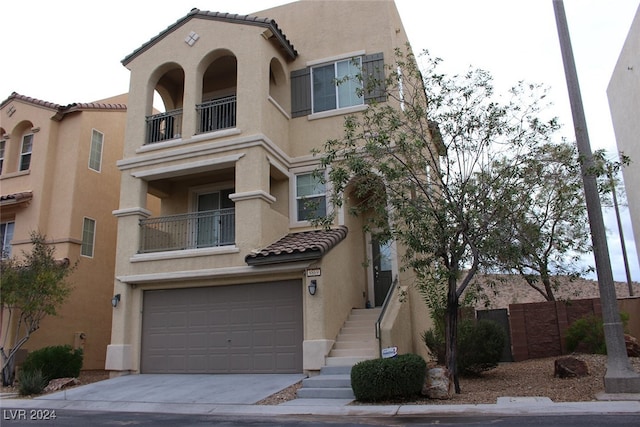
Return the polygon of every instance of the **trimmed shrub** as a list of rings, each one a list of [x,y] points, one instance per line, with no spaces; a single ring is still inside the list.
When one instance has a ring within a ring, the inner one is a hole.
[[[426,363],[423,358],[415,354],[404,354],[393,358],[368,360],[357,363],[351,370],[351,383],[354,394],[357,400],[374,402],[378,401],[407,398],[420,394],[424,383],[426,372]]]
[[[500,361],[506,338],[503,328],[496,322],[485,319],[478,321],[469,318],[460,320],[458,324],[457,363],[458,372],[463,375],[477,375],[484,371],[495,368]],[[446,343],[444,335],[436,330],[430,329],[421,335],[430,353],[436,357],[438,364],[445,364]]]
[[[44,389],[48,383],[39,369],[27,371],[21,370],[18,377],[18,390],[19,394],[24,396],[29,395],[34,395],[41,394]]]
[[[82,366],[83,358],[83,354],[81,349],[74,349],[69,345],[53,346],[43,348],[29,353],[21,369],[26,372],[33,372],[40,370],[44,378],[47,382],[57,378],[78,377]]]

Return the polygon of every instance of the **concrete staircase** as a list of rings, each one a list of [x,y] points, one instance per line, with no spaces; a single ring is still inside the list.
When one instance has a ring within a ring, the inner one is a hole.
[[[332,349],[326,358],[326,366],[321,369],[320,374],[303,380],[302,386],[297,393],[298,399],[355,399],[351,386],[350,374],[352,366],[361,361],[379,357],[379,349],[378,342],[375,336],[375,325],[381,310],[377,309],[353,309],[350,315],[344,324],[336,340]]]

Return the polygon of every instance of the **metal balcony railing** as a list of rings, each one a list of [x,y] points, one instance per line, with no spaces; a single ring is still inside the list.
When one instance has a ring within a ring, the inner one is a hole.
[[[149,144],[173,139],[181,137],[182,117],[183,113],[182,109],[178,109],[146,117],[147,134],[146,139],[146,143]]]
[[[219,98],[196,105],[196,109],[198,117],[198,133],[205,133],[228,128],[232,128],[236,126],[236,115],[237,97],[235,95],[227,97]]]
[[[235,244],[235,208],[223,209],[150,218],[140,220],[140,246],[139,253],[144,253],[203,248],[231,245]]]

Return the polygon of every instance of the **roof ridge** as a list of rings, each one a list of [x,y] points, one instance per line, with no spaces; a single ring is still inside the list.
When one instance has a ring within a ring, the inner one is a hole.
[[[202,11],[197,8],[193,8],[188,14],[173,23],[129,54],[120,62],[125,66],[137,56],[147,50],[166,35],[196,16],[206,19],[225,21],[242,24],[255,25],[271,28],[274,35],[278,40],[280,44],[292,59],[298,56],[298,52],[279,27],[274,19],[267,18],[263,18],[253,15],[247,15],[233,14],[225,12]]]

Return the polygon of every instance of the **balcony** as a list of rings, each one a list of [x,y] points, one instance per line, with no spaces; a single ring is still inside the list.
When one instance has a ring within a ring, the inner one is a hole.
[[[222,209],[150,218],[140,220],[140,228],[141,236],[139,253],[146,253],[181,250],[226,246],[235,244],[235,208]]]
[[[198,133],[204,133],[224,129],[236,127],[236,111],[237,99],[235,95],[216,99],[197,105],[196,108],[198,119]]]
[[[146,117],[147,135],[146,143],[149,144],[178,138],[181,136],[182,122],[182,117],[183,113],[182,109],[178,109]]]

